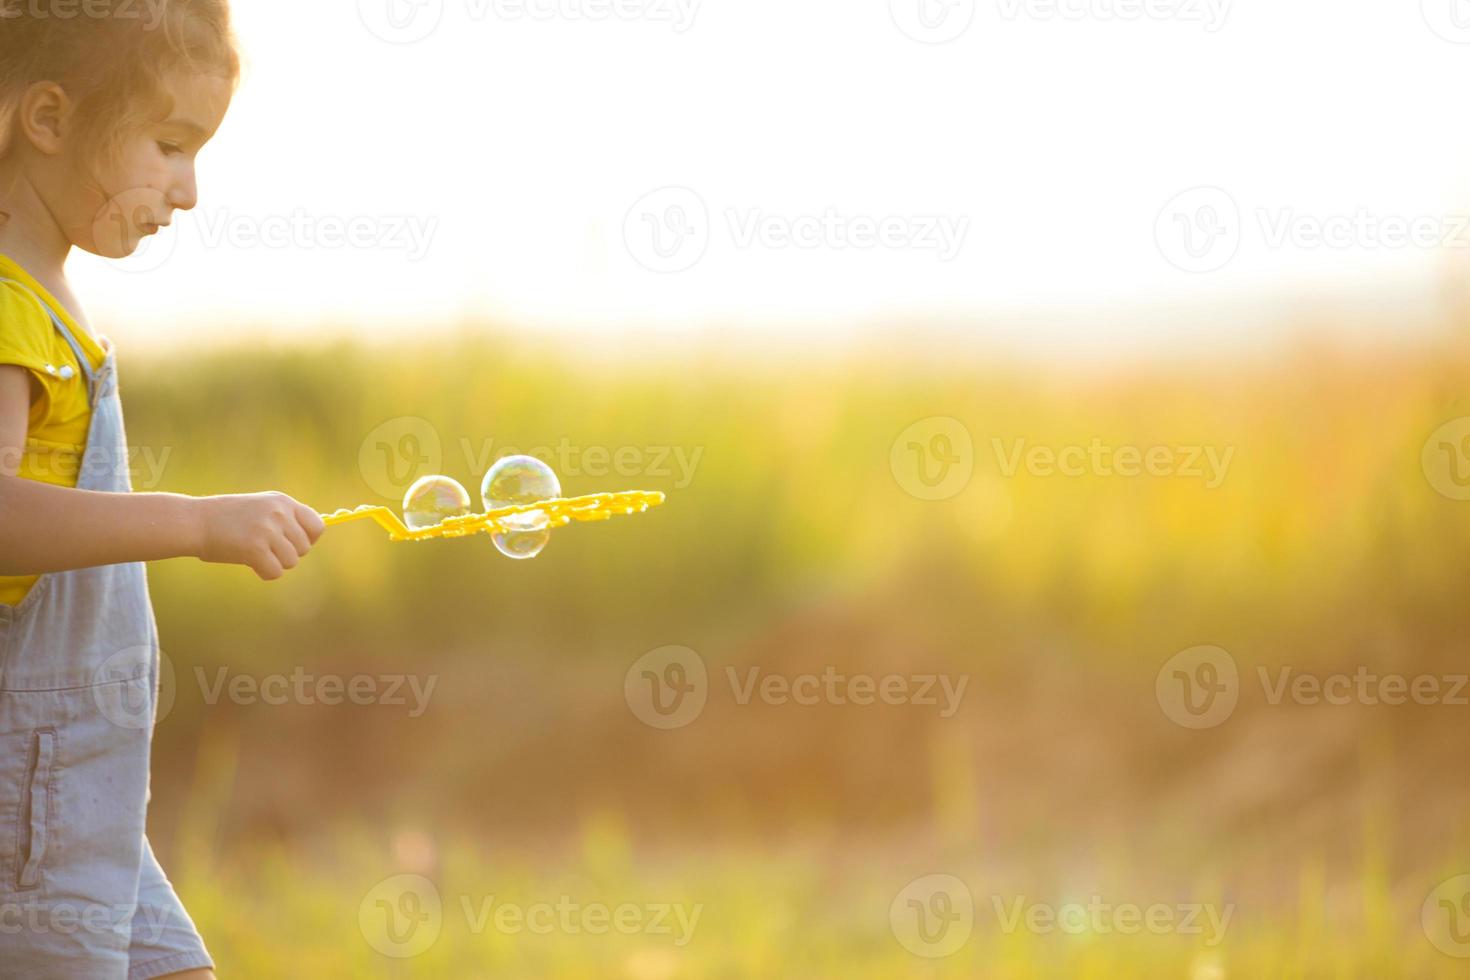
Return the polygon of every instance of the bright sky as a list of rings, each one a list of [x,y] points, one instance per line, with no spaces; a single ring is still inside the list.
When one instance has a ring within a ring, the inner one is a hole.
[[[1401,302],[1434,305],[1453,263],[1469,268],[1470,158],[1463,94],[1470,90],[1470,2],[1462,0],[645,0],[236,0],[237,25],[250,64],[225,127],[201,158],[201,206],[126,263],[77,258],[72,272],[95,320],[137,339],[265,325],[280,333],[328,322],[361,333],[477,315],[532,329],[596,328],[603,337],[637,325],[688,331],[713,324],[839,332],[857,321],[1066,309],[1101,311],[1150,306],[1202,311],[1270,295],[1350,293],[1380,284]],[[1117,344],[1145,322],[1117,317],[1081,342]],[[1027,327],[1056,345],[1089,328],[1082,319]]]

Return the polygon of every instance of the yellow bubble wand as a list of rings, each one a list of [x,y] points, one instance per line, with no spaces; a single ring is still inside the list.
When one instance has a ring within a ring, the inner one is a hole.
[[[577,522],[603,521],[615,516],[639,514],[665,503],[665,494],[653,491],[626,491],[611,493],[599,493],[573,498],[557,498],[499,508],[483,513],[449,517],[434,525],[415,529],[408,528],[392,509],[383,505],[366,505],[319,515],[328,526],[364,519],[371,519],[386,530],[391,541],[418,541],[439,538],[463,537],[479,533],[524,534],[528,529],[527,524],[506,521],[524,514],[537,514],[534,530],[558,528]]]

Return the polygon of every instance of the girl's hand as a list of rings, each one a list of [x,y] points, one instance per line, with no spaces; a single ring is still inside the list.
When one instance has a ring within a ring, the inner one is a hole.
[[[320,516],[311,508],[282,493],[261,493],[204,497],[197,499],[201,526],[197,557],[207,562],[244,564],[252,568],[262,580],[279,579],[285,570],[293,569],[323,533],[325,526]]]

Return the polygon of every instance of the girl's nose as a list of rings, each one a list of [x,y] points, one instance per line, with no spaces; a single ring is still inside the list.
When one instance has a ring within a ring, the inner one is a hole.
[[[197,182],[192,172],[186,179],[174,184],[170,189],[167,196],[169,204],[176,210],[188,211],[196,206],[198,197]]]

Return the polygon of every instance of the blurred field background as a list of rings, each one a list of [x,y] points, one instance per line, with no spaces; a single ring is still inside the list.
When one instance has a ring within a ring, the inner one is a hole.
[[[473,331],[384,347],[335,342],[122,358],[130,443],[168,456],[158,488],[196,494],[281,489],[323,510],[385,500],[358,466],[363,441],[388,419],[421,416],[442,436],[442,470],[477,493],[483,466],[506,446],[671,447],[699,460],[686,486],[673,474],[561,478],[567,495],[631,488],[667,491],[668,504],[646,516],[560,531],[536,561],[504,560],[486,539],[392,545],[368,523],[334,528],[284,581],[262,585],[247,570],[180,561],[152,565],[149,576],[177,697],[156,732],[151,825],[155,844],[218,959],[222,977],[1060,977],[1454,977],[1464,966],[1428,940],[1420,909],[1437,883],[1470,871],[1469,706],[1269,705],[1254,671],[1463,673],[1470,506],[1434,491],[1420,459],[1430,433],[1470,411],[1470,352],[1461,322],[1437,345],[1343,349],[1319,342],[1227,361],[1094,368],[977,357],[915,371],[883,346],[742,360],[711,344],[674,364],[596,363],[512,336]],[[934,706],[738,704],[723,674],[756,666],[774,673],[943,674],[970,678],[959,711],[945,719]],[[514,935],[465,921],[460,896],[518,902],[699,903],[702,918],[685,946],[665,936]],[[1226,478],[1005,475],[991,442],[1084,446],[1095,438],[1114,446],[1187,445],[1234,449]],[[1223,943],[1196,936],[1002,930],[992,900],[1063,904],[1096,896],[1113,903],[1209,903],[1234,909]],[[198,678],[243,674],[410,674],[438,681],[421,717],[402,706],[208,703]],[[644,652],[672,643],[695,649],[710,668],[710,701],[696,722],[671,732],[644,726],[624,702],[623,675]],[[1245,678],[1235,714],[1216,729],[1191,731],[1169,721],[1155,696],[1155,675],[1174,653],[1202,643],[1229,650]],[[376,953],[360,929],[359,908],[378,882],[402,873],[424,874],[444,896],[443,934],[422,954],[400,959]],[[892,445],[907,426],[935,415],[959,419],[975,440],[974,477],[952,500],[917,500],[892,471]],[[953,874],[974,893],[974,933],[954,955],[930,960],[908,951],[890,926],[889,906],[911,880]]]

